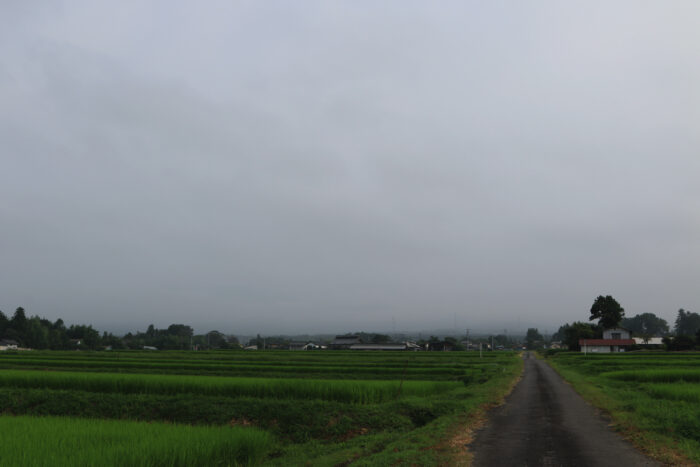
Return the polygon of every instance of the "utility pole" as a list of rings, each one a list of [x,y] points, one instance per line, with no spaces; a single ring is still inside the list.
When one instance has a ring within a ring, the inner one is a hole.
[[[468,327],[466,330],[466,344],[467,350],[470,350],[469,339],[469,333],[470,329]]]

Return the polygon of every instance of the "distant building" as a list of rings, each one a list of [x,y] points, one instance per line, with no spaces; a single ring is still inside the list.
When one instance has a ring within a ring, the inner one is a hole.
[[[453,343],[445,341],[431,341],[426,344],[427,350],[432,351],[453,351],[454,347]]]
[[[334,340],[329,344],[329,348],[333,350],[349,350],[352,345],[362,344],[362,341],[358,335],[346,335],[344,336],[336,336]]]
[[[362,350],[385,351],[404,351],[409,350],[416,351],[422,349],[417,344],[409,342],[405,342],[401,343],[395,343],[373,344],[354,344],[350,346],[350,350]]]
[[[143,350],[150,350],[154,351],[158,350],[157,347],[151,346],[142,346]]]
[[[631,338],[630,331],[624,328],[617,327],[603,330],[603,339],[580,339],[579,344],[581,347],[581,352],[588,353],[601,353],[624,352],[628,346],[636,345],[635,340]]]
[[[318,349],[319,347],[318,345],[312,342],[300,341],[291,341],[288,346],[289,350],[295,350],[299,351],[312,350]]]
[[[13,350],[17,350],[19,346],[19,343],[13,340],[9,339],[1,339],[0,342],[0,351]]]

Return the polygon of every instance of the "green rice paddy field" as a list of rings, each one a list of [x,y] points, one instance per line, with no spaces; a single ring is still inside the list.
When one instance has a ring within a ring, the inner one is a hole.
[[[130,465],[156,466],[199,465],[459,465],[467,462],[461,443],[450,443],[489,405],[504,397],[522,370],[522,361],[515,352],[485,352],[482,359],[477,352],[291,352],[287,351],[155,352],[30,352],[0,352],[0,430],[3,434],[0,465]]]
[[[612,417],[620,431],[646,453],[665,463],[672,465],[700,464],[700,352],[632,352],[623,354],[584,355],[580,353],[561,353],[549,358],[549,362],[589,401],[607,411]]]

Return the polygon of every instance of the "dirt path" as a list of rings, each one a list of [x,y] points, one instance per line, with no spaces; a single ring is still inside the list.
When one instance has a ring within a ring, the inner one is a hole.
[[[469,448],[474,455],[473,467],[511,466],[609,466],[613,467],[659,465],[641,454],[608,427],[604,419],[588,404],[547,364],[526,352],[524,356],[525,367],[523,377],[505,403],[492,412],[486,425],[477,433]]]

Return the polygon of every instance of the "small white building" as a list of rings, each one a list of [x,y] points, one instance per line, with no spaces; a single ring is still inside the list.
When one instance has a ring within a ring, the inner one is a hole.
[[[617,327],[603,330],[603,339],[580,339],[579,344],[581,347],[581,352],[588,353],[601,353],[624,352],[628,346],[635,345],[635,340],[631,338],[630,331],[624,328]]]

